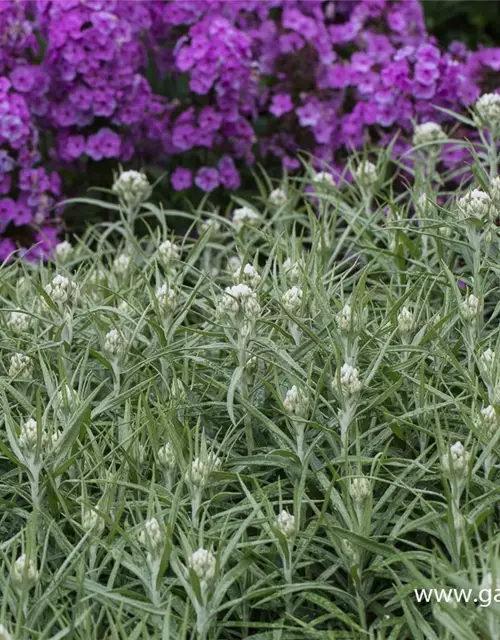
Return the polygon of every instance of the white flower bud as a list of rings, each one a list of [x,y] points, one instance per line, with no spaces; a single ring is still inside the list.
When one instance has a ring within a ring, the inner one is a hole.
[[[192,554],[189,560],[189,566],[199,578],[200,582],[205,584],[211,581],[215,577],[216,565],[216,557],[209,551],[201,547]]]
[[[18,442],[19,446],[23,451],[28,452],[36,448],[38,437],[38,429],[36,420],[30,417],[21,427]],[[42,429],[41,440],[42,445],[45,443],[46,435]]]
[[[160,448],[158,452],[158,463],[168,470],[170,470],[174,468],[176,464],[176,458],[174,450],[172,444],[168,442]]]
[[[14,581],[18,583],[23,583],[25,579],[29,583],[37,582],[38,576],[38,572],[36,562],[32,560],[28,560],[24,554],[20,555],[14,563],[12,575]]]
[[[257,226],[261,220],[261,216],[249,207],[245,206],[234,210],[232,220],[233,224],[240,230],[243,226]]]
[[[45,291],[55,304],[63,304],[72,301],[76,301],[78,293],[76,285],[67,277],[60,275],[56,275],[50,284],[45,285]]]
[[[34,364],[31,358],[23,354],[17,353],[11,356],[9,369],[8,372],[9,377],[13,378],[18,377],[28,378],[32,375],[34,368]]]
[[[225,313],[232,316],[242,313],[254,320],[260,313],[260,306],[255,293],[247,284],[239,284],[231,287],[226,287],[225,291],[219,302],[219,312]]]
[[[281,301],[286,311],[293,313],[297,311],[301,306],[303,297],[303,293],[301,289],[295,286],[283,293]]]
[[[258,272],[253,265],[247,263],[244,267],[238,267],[234,272],[233,277],[236,282],[242,282],[249,285],[250,287],[255,288],[258,286],[261,281],[261,277]]]
[[[125,351],[126,346],[123,337],[120,332],[116,329],[112,329],[106,334],[104,344],[104,349],[110,356],[114,357],[118,357],[122,355]]]
[[[164,284],[156,290],[156,299],[161,310],[166,313],[174,311],[176,307],[177,297],[177,293],[175,289],[170,287],[166,284]]]
[[[4,625],[0,623],[0,640],[12,640],[12,637],[10,633],[9,633]]]
[[[308,398],[305,393],[295,385],[287,391],[283,402],[283,406],[288,413],[294,416],[303,418],[307,416],[309,404]]]
[[[413,138],[413,144],[416,146],[424,144],[441,144],[447,140],[447,137],[441,126],[437,123],[433,122],[425,122],[415,127]]]
[[[102,517],[95,510],[91,509],[85,509],[82,515],[82,527],[86,532],[90,532],[96,536],[100,536],[104,529],[105,523]]]
[[[357,324],[357,316],[353,312],[351,307],[349,304],[345,304],[340,312],[336,316],[336,322],[338,327],[341,332],[345,333],[349,331],[354,328]]]
[[[285,190],[281,188],[276,188],[270,193],[269,197],[269,201],[272,205],[277,206],[284,205],[287,201],[287,194]]]
[[[54,254],[57,261],[63,263],[67,261],[71,255],[73,251],[72,245],[68,241],[64,241],[57,244],[54,250]]]
[[[475,105],[477,113],[482,123],[494,129],[500,124],[500,95],[495,93],[488,93],[480,96]]]
[[[193,461],[190,466],[187,470],[185,476],[185,480],[196,488],[203,486],[208,478],[209,472],[208,468],[200,458],[196,457]]]
[[[131,256],[125,253],[122,253],[116,257],[113,262],[113,270],[117,275],[121,276],[127,273],[130,267],[132,259]]]
[[[283,264],[283,271],[286,277],[292,284],[297,283],[301,280],[304,268],[303,260],[299,260],[294,262],[288,257]]]
[[[461,303],[459,309],[460,313],[464,319],[470,321],[474,319],[478,314],[480,310],[480,300],[473,294],[468,295],[470,296],[466,296],[465,300]]]
[[[169,266],[174,261],[178,260],[180,256],[180,248],[174,243],[169,240],[165,240],[165,241],[161,243],[158,249],[158,255],[159,259],[165,266]]]
[[[480,362],[484,370],[489,373],[493,371],[496,361],[496,353],[491,348],[487,348],[480,356]]]
[[[212,218],[203,219],[199,225],[199,234],[202,235],[206,233],[217,233],[220,231],[221,227],[220,223],[216,219]]]
[[[377,167],[372,163],[368,161],[363,161],[357,168],[355,172],[355,178],[363,187],[368,188],[372,188],[377,183],[378,179],[378,174]]]
[[[119,176],[115,179],[112,190],[125,205],[135,207],[148,199],[151,194],[151,188],[148,180],[145,174],[132,170],[121,172]]]
[[[294,515],[289,514],[286,510],[282,510],[276,518],[276,525],[278,529],[282,534],[286,538],[292,538],[296,531],[295,519]]]
[[[498,207],[500,204],[500,176],[495,176],[490,183],[489,187],[489,191],[492,202]]]
[[[459,475],[466,475],[470,457],[470,453],[466,451],[461,442],[458,441],[450,447],[448,452],[443,455],[441,460],[443,469],[446,473],[453,473]]]
[[[28,314],[21,312],[17,312],[15,311],[10,313],[7,323],[10,330],[14,333],[18,335],[22,334],[28,330],[31,322],[31,318]]]
[[[495,409],[491,404],[481,410],[475,421],[475,425],[478,430],[484,432],[485,437],[490,439],[494,436],[500,425],[500,418]]]
[[[145,522],[143,530],[140,533],[138,539],[140,544],[154,553],[160,550],[164,542],[163,530],[157,519],[154,517]]]
[[[354,502],[358,504],[361,504],[367,500],[371,496],[372,492],[372,487],[370,482],[368,478],[364,477],[360,477],[358,478],[353,478],[350,483],[349,490],[350,495]]]
[[[492,202],[490,196],[485,192],[479,189],[474,189],[460,198],[458,202],[460,213],[467,218],[471,217],[483,219],[488,218],[490,214]]]
[[[362,384],[359,378],[359,374],[358,369],[354,367],[347,363],[343,363],[340,373],[340,382],[342,391],[347,395],[350,396],[358,394],[361,390]]]
[[[414,326],[415,320],[413,314],[407,307],[403,306],[397,317],[398,327],[399,331],[403,334],[407,334],[411,332]]]
[[[316,184],[322,185],[335,186],[335,181],[332,175],[325,171],[315,173],[312,177],[312,182]]]

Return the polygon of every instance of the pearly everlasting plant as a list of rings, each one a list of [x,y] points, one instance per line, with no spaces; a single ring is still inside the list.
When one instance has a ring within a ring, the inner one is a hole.
[[[8,373],[9,377],[14,378],[29,378],[32,374],[34,369],[34,365],[33,360],[29,357],[23,354],[15,353],[10,359],[10,364],[8,369]]]
[[[233,273],[233,277],[236,282],[242,282],[248,285],[253,288],[257,288],[261,281],[261,277],[256,268],[252,265],[247,263],[243,266],[238,267]]]
[[[78,297],[78,286],[69,278],[60,274],[55,276],[51,282],[45,286],[45,291],[55,304],[60,305],[74,303]]]
[[[125,207],[135,208],[150,197],[151,189],[148,179],[144,173],[131,170],[127,171],[123,171],[116,177],[111,190],[116,194]]]
[[[258,226],[261,220],[261,216],[252,209],[246,206],[241,208],[235,209],[232,216],[232,221],[235,227],[239,230],[246,226]]]
[[[429,121],[416,126],[414,130],[413,139],[413,145],[439,145],[444,143],[447,139],[447,137],[440,124],[435,122]]]
[[[302,305],[303,293],[301,289],[295,286],[283,293],[281,301],[286,311],[290,313],[295,313],[299,310]]]
[[[282,533],[285,538],[291,538],[295,535],[296,531],[295,517],[287,512],[286,510],[282,510],[276,518],[276,526],[278,530]]]
[[[31,323],[31,318],[28,314],[21,312],[11,312],[8,318],[7,324],[10,330],[17,335],[21,335],[28,331]]]

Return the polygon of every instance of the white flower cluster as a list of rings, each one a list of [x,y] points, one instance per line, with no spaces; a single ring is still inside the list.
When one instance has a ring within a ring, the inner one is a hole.
[[[286,510],[282,510],[276,518],[276,525],[278,529],[282,534],[286,538],[292,538],[296,531],[295,519],[294,515],[289,514]]]
[[[31,322],[31,316],[25,313],[21,312],[14,311],[11,312],[7,321],[7,325],[12,332],[18,335],[22,334],[28,330]]]
[[[30,418],[22,424],[18,440],[19,446],[23,452],[29,454],[33,452],[36,447],[38,438],[38,429],[36,420]],[[41,446],[48,452],[56,448],[62,435],[61,430],[55,430],[49,438],[46,430],[43,427],[40,434]]]
[[[276,206],[280,206],[284,205],[287,201],[287,194],[285,190],[281,188],[277,188],[270,192],[269,201],[272,205]]]
[[[119,176],[115,179],[112,190],[125,205],[135,207],[148,199],[151,193],[151,188],[148,179],[144,173],[131,170],[121,172]]]
[[[343,363],[340,373],[340,383],[342,392],[348,396],[352,396],[358,394],[361,390],[362,384],[359,378],[359,373],[358,369],[347,363]]]
[[[15,582],[22,583],[26,580],[29,584],[37,581],[38,577],[38,572],[36,562],[30,559],[27,559],[25,554],[21,554],[16,560],[13,567],[12,577]]]
[[[329,173],[325,171],[321,171],[323,172],[318,172],[313,175],[312,180],[314,184],[324,185],[335,186],[335,182],[333,176]]]
[[[345,304],[340,312],[336,316],[336,322],[338,327],[341,332],[345,333],[349,331],[355,327],[357,323],[357,316],[353,312],[352,308],[349,304]]]
[[[130,255],[126,253],[121,253],[114,259],[113,264],[113,270],[116,275],[122,276],[126,274],[130,267],[132,259]]]
[[[57,244],[54,250],[54,254],[57,261],[63,263],[67,262],[73,252],[73,247],[69,242],[65,240]]]
[[[116,329],[112,329],[106,334],[104,342],[104,349],[110,356],[114,357],[118,357],[122,355],[125,351],[125,342],[123,337],[120,332]]]
[[[28,378],[32,375],[34,368],[34,364],[31,358],[23,354],[17,353],[11,356],[9,369],[8,371],[8,375],[13,378],[20,377]]]
[[[372,492],[372,487],[370,482],[368,478],[364,477],[358,477],[351,480],[349,487],[349,492],[351,497],[356,504],[361,504],[367,500],[371,496]]]
[[[290,282],[295,284],[299,282],[302,276],[304,269],[304,265],[302,260],[293,261],[288,257],[284,262],[282,268],[284,273],[286,277]]]
[[[240,266],[234,271],[233,276],[235,282],[242,282],[248,285],[253,288],[257,287],[261,281],[261,277],[258,272],[253,265],[247,263],[244,267]]]
[[[78,291],[76,284],[67,277],[59,274],[54,277],[51,283],[47,284],[44,289],[53,302],[57,304],[62,304],[76,300]]]
[[[224,293],[219,302],[219,312],[225,313],[231,316],[235,316],[241,313],[250,318],[254,319],[260,314],[260,306],[258,302],[256,293],[246,284],[238,284],[231,287],[226,287]]]
[[[160,260],[165,266],[169,267],[173,261],[178,260],[180,256],[180,248],[176,244],[169,240],[164,240],[158,248],[158,255]]]
[[[476,102],[475,107],[480,120],[485,124],[492,128],[495,128],[500,125],[500,94],[494,93],[489,93],[487,94],[483,94]]]
[[[83,512],[81,521],[82,527],[85,531],[93,534],[97,536],[101,535],[104,529],[105,523],[103,519],[100,514],[96,511],[90,508],[86,508]]]
[[[480,301],[474,294],[470,294],[461,302],[459,307],[460,313],[464,319],[468,321],[472,321],[478,314],[480,310]]]
[[[0,640],[12,640],[12,637],[10,633],[9,633],[4,625],[0,623]]]
[[[233,224],[239,229],[246,225],[251,226],[257,226],[260,222],[261,216],[249,207],[245,206],[234,210],[233,214],[232,219]]]
[[[466,475],[471,453],[467,452],[461,442],[458,441],[452,445],[446,453],[442,457],[441,461],[443,469],[446,473],[453,473],[459,475]]]
[[[480,362],[483,368],[487,373],[491,373],[495,367],[496,361],[496,353],[491,348],[487,348],[480,356]]]
[[[500,426],[500,417],[495,408],[491,404],[481,410],[476,422],[476,427],[484,431],[486,437],[491,438],[493,437]]]
[[[216,558],[211,552],[201,547],[192,554],[189,560],[189,566],[197,576],[201,583],[205,586],[215,578],[216,566]]]
[[[156,553],[161,550],[163,544],[164,538],[162,527],[156,518],[153,517],[144,523],[144,527],[141,531],[138,537],[139,543],[151,552]]]
[[[158,460],[161,466],[169,470],[173,469],[176,463],[176,459],[174,450],[171,442],[168,442],[159,449],[158,454]]]
[[[473,217],[481,219],[487,219],[490,215],[492,207],[492,202],[490,196],[485,192],[479,189],[475,189],[465,194],[462,198],[459,199],[458,203],[460,211],[466,218]]]
[[[413,143],[416,146],[423,144],[437,144],[442,143],[448,139],[440,124],[430,121],[416,126],[414,130]]]
[[[363,161],[357,168],[355,172],[355,178],[362,186],[366,188],[370,188],[374,187],[378,180],[378,174],[377,167],[372,163],[368,161]]]
[[[297,417],[306,417],[308,412],[309,403],[307,395],[294,384],[286,393],[283,403],[285,410],[290,414]]]
[[[166,313],[175,310],[177,298],[177,293],[175,289],[170,287],[165,283],[159,287],[156,292],[156,299],[161,310]]]
[[[211,472],[219,469],[221,465],[221,460],[216,455],[209,453],[205,461],[197,457],[193,460],[186,472],[185,477],[186,482],[190,484],[195,488],[199,488],[205,484]]]
[[[500,204],[500,176],[495,176],[491,181],[489,187],[489,191],[492,202],[498,207]]]
[[[212,218],[206,218],[200,222],[198,229],[200,235],[207,233],[216,233],[220,231],[221,227],[220,223],[216,219]]]
[[[301,307],[303,298],[303,293],[301,289],[295,286],[294,286],[283,294],[281,301],[286,311],[290,313],[294,313]]]
[[[399,331],[404,335],[409,334],[412,330],[415,323],[415,319],[413,313],[405,306],[403,306],[397,317],[398,327]]]

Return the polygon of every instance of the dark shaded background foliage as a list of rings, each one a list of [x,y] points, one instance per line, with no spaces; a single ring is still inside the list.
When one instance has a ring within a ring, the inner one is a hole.
[[[428,31],[437,37],[442,45],[447,46],[456,39],[470,47],[475,48],[481,45],[490,46],[498,46],[500,42],[500,3],[496,0],[424,0],[423,5]]]

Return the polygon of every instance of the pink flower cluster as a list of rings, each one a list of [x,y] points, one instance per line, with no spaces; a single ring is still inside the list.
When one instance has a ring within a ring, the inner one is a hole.
[[[176,192],[195,186],[208,193],[218,188],[233,190],[240,186],[240,171],[258,159],[271,167],[280,164],[289,171],[301,169],[297,151],[310,151],[319,166],[340,164],[347,153],[369,142],[383,142],[401,130],[401,146],[414,123],[432,119],[446,124],[447,116],[435,109],[435,105],[462,112],[483,90],[496,89],[500,67],[500,49],[483,49],[473,53],[457,42],[444,52],[427,32],[419,0],[230,0],[1,0],[0,11],[0,260],[12,251],[19,229],[26,230],[40,243],[35,258],[55,240],[61,213],[55,205],[62,192],[59,175],[72,176],[71,182],[85,189],[87,169],[94,163],[135,163],[152,162],[170,171],[170,184]]]

